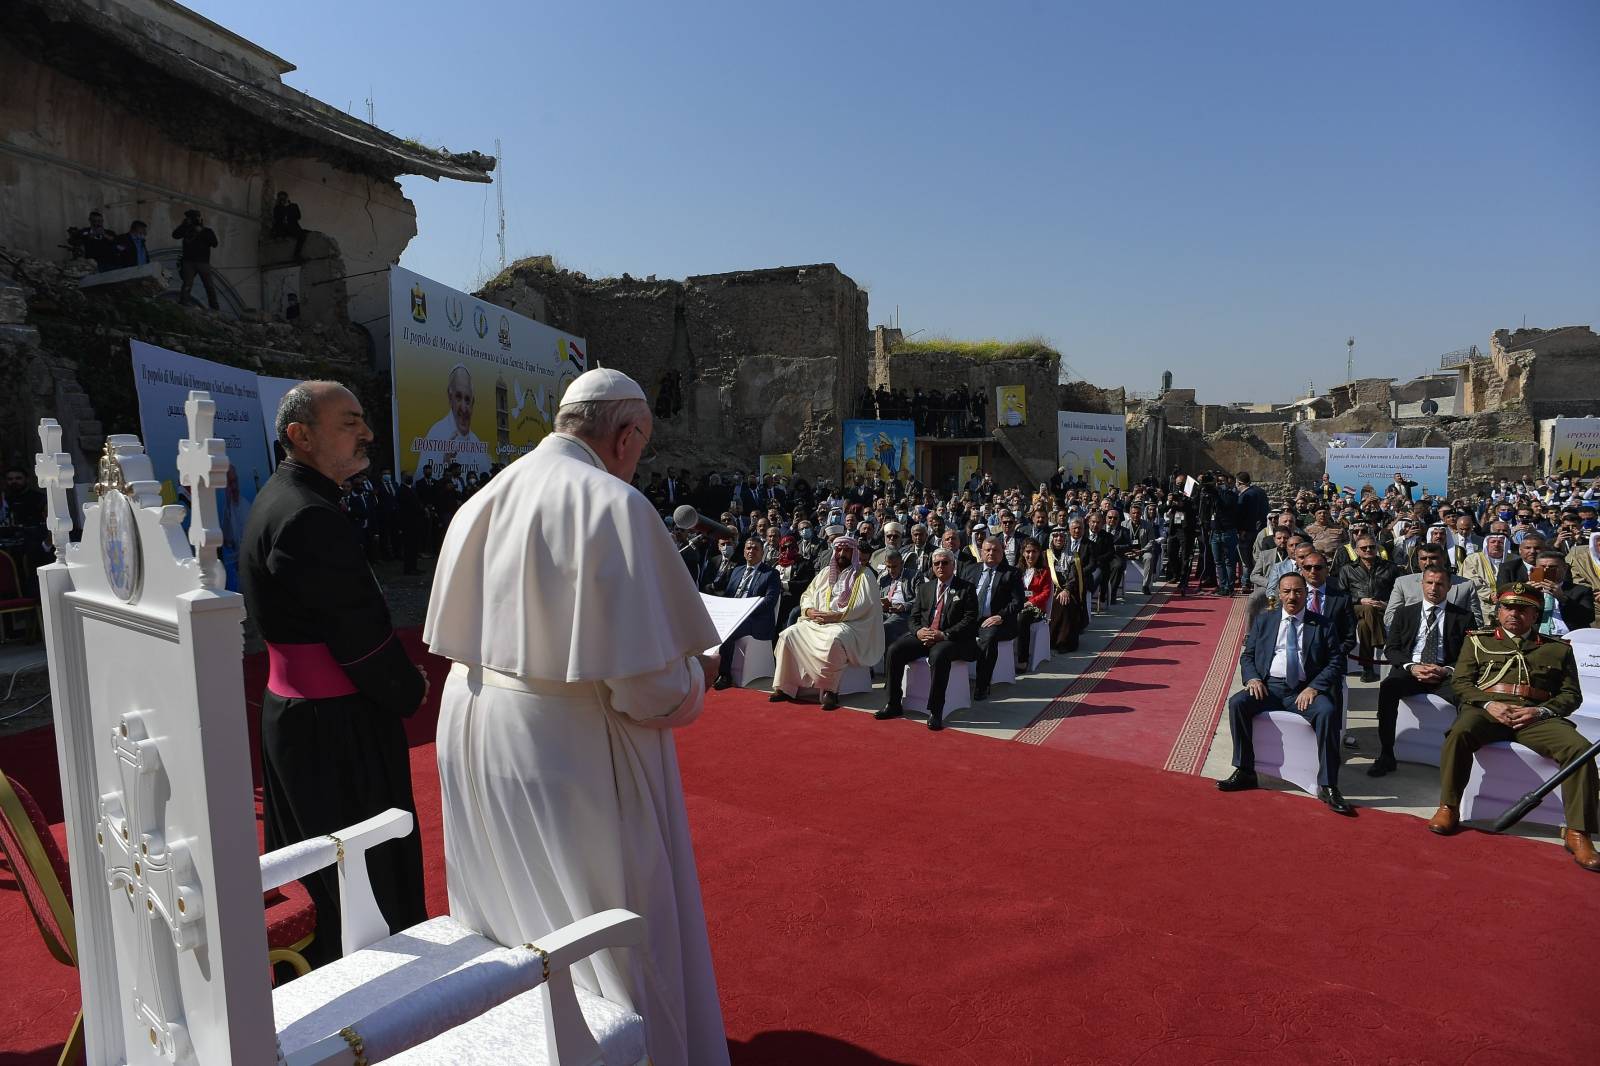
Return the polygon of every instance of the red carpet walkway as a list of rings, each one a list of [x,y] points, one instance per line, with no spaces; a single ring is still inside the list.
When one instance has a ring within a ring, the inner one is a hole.
[[[701,722],[679,734],[683,770],[734,1062],[752,1064],[1019,1066],[1048,1063],[1420,1063],[1522,1066],[1594,1062],[1591,1017],[1600,963],[1586,948],[1598,884],[1557,849],[1520,839],[1430,837],[1413,818],[1366,811],[1353,821],[1269,791],[1226,797],[1199,778],[1037,745],[1009,744],[850,712],[768,704],[758,692],[715,693]],[[47,960],[13,890],[0,892],[0,1064],[50,1063],[76,1004],[75,974]],[[412,749],[426,850],[439,860],[439,818],[431,742]],[[0,767],[42,777],[39,735],[0,742]],[[429,882],[432,907],[443,905],[442,869]]]
[[[1245,599],[1200,596],[1172,599],[1159,592],[1071,685],[1016,740],[1055,749],[1081,752],[1187,773],[1199,773],[1235,670],[1244,631]]]

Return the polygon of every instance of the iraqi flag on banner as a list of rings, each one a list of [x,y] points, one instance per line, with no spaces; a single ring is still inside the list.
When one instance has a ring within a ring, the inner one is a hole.
[[[1117,461],[1114,453],[1109,449],[1103,448],[1101,451],[1102,462],[1110,469],[1115,470]]]

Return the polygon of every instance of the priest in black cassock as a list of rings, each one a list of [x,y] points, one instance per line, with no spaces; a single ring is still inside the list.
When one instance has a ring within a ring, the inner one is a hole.
[[[312,381],[295,386],[282,398],[275,429],[287,455],[256,497],[241,545],[240,575],[248,612],[268,646],[270,673],[260,712],[265,843],[269,850],[336,831],[393,807],[415,813],[403,720],[417,711],[428,685],[394,633],[384,596],[367,562],[360,534],[340,507],[341,485],[370,465],[365,450],[373,437],[356,396],[336,382]],[[366,853],[374,894],[392,933],[426,920],[420,837],[416,831]],[[303,881],[317,907],[316,938],[305,955],[316,965],[341,956],[336,868],[326,868]]]

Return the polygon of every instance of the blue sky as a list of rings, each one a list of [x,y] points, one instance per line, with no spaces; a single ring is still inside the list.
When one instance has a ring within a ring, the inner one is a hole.
[[[1344,380],[1344,338],[1355,335],[1356,374],[1409,377],[1500,328],[1600,321],[1600,3],[1566,2],[991,4],[546,3],[190,0],[199,11],[298,64],[289,84],[362,115],[370,93],[378,126],[429,144],[489,151],[503,139],[509,257],[547,252],[584,273],[673,276],[829,260],[870,291],[872,320],[937,337],[1047,337],[1077,374],[1101,385],[1154,390],[1164,369],[1207,402],[1280,401]],[[493,188],[404,178],[421,230],[401,262],[447,283],[470,289],[497,266]]]

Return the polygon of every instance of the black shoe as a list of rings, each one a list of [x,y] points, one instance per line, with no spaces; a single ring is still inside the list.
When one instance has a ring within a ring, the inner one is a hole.
[[[788,702],[793,701],[793,697],[790,696],[785,692],[781,690],[774,690],[769,696],[769,702]]]
[[[1351,817],[1355,816],[1355,810],[1344,798],[1336,787],[1318,787],[1317,798],[1328,806],[1335,813]]]
[[[839,706],[839,702],[837,693],[829,691],[824,691],[821,696],[821,709],[827,711],[835,710]]]
[[[718,674],[713,684],[713,689],[719,691],[732,687],[732,683],[731,676],[726,676]]]
[[[974,701],[982,701],[987,699],[990,694],[990,688],[986,686],[975,689],[973,697]]]
[[[1241,769],[1235,769],[1233,773],[1227,778],[1217,782],[1216,786],[1219,791],[1228,792],[1237,792],[1255,789],[1259,787],[1257,775],[1252,771]]]
[[[1360,676],[1360,681],[1368,683],[1377,682],[1379,677],[1376,671],[1370,668],[1364,668]]]
[[[942,714],[935,714],[930,717],[926,727],[931,731],[942,731],[945,727],[942,718]]]
[[[1380,755],[1366,771],[1367,776],[1375,778],[1384,776],[1389,773],[1397,771],[1397,764],[1395,759],[1391,756]]]
[[[875,712],[873,717],[878,720],[885,720],[902,717],[904,712],[900,706],[896,705],[889,705]]]

